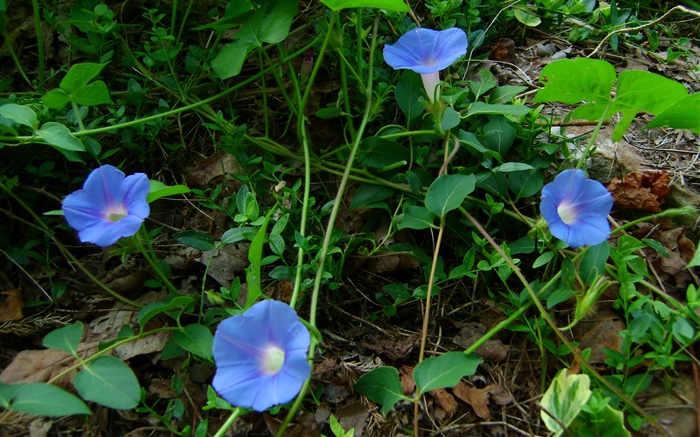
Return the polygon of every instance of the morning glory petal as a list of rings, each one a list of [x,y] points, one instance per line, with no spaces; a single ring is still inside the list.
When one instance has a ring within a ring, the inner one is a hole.
[[[613,204],[612,196],[600,182],[587,179],[582,170],[565,170],[558,175],[553,182],[549,183],[543,188],[540,209],[542,215],[548,224],[552,235],[564,241],[572,247],[576,248],[585,245],[597,245],[606,240],[610,234],[610,227],[607,221],[607,216],[611,211]],[[565,211],[565,217],[560,216]]]
[[[254,305],[244,313],[232,317],[221,322],[214,336],[213,353],[217,368],[212,385],[219,395],[232,405],[263,411],[273,406],[291,401],[296,396],[311,372],[307,357],[310,340],[310,333],[299,320],[295,311],[285,303],[272,300],[265,300]],[[272,370],[266,360],[269,352],[278,353],[285,352],[281,366]]]
[[[466,54],[468,42],[465,32],[457,27],[441,31],[422,28],[417,28],[405,33],[394,45],[386,44],[383,51],[385,60],[393,69],[410,69],[419,74],[433,73],[444,69],[450,66],[460,57]]]
[[[87,177],[82,189],[70,194],[63,200],[62,207],[66,220],[71,227],[78,231],[79,239],[83,242],[90,242],[99,246],[105,247],[115,243],[121,238],[131,236],[138,232],[144,219],[150,214],[150,208],[147,202],[147,197],[149,189],[149,181],[145,174],[139,173],[125,177],[124,173],[109,164],[92,171]]]

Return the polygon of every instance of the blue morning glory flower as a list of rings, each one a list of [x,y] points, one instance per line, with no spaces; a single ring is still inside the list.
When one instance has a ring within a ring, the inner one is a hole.
[[[310,340],[310,334],[304,325],[300,322],[296,313],[290,306],[280,301],[264,300],[250,307],[245,313],[231,317],[221,322],[214,336],[213,353],[217,368],[212,384],[217,393],[232,405],[261,412],[275,405],[289,402],[297,395],[306,379],[310,376],[311,370],[307,357]]]
[[[439,96],[439,71],[449,67],[460,57],[466,54],[468,42],[465,32],[458,28],[452,28],[440,31],[422,28],[417,28],[406,33],[393,45],[386,44],[383,51],[385,61],[394,69],[410,69],[417,73],[421,74],[426,91],[431,102],[435,96]]]
[[[586,178],[583,170],[564,170],[554,180],[543,188],[540,210],[553,235],[575,248],[584,245],[596,245],[605,241],[610,236],[610,228],[607,217],[612,208],[613,202],[612,196],[600,182]]]
[[[124,173],[111,165],[105,165],[92,171],[87,178],[82,189],[70,194],[63,200],[62,207],[65,219],[71,227],[78,231],[78,235],[81,242],[90,242],[102,247],[112,245],[121,238],[136,234],[145,218],[149,215],[150,211],[149,205],[146,199],[149,192],[150,184],[147,176],[141,172],[126,177]]]

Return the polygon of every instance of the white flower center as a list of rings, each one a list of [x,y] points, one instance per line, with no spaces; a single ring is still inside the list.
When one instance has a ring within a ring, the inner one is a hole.
[[[115,204],[117,205],[112,205],[107,208],[104,212],[104,216],[106,221],[113,222],[117,222],[128,216],[128,212],[125,206],[121,204]]]
[[[285,359],[285,352],[277,346],[271,345],[265,350],[262,360],[262,369],[265,374],[270,375],[274,375],[278,373],[282,367],[284,363]]]
[[[566,224],[569,225],[577,220],[577,211],[574,205],[563,202],[557,208],[557,212],[562,221]]]

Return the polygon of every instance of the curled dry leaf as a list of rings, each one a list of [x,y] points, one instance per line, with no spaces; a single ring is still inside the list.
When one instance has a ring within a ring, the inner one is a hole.
[[[413,376],[413,371],[414,367],[403,365],[400,370],[400,380],[403,394],[407,396],[411,395],[414,391],[416,386]]]
[[[5,291],[0,293],[6,296],[0,305],[0,323],[5,322],[21,320],[24,316],[22,311],[24,305],[20,289],[17,288]]]
[[[491,415],[488,404],[490,395],[489,392],[484,389],[478,389],[467,385],[460,381],[452,390],[454,395],[471,406],[478,417],[482,419],[489,419]]]
[[[648,211],[656,213],[661,211],[660,205],[663,204],[666,196],[670,191],[670,177],[666,171],[654,172],[656,171],[633,171],[622,178],[614,177],[607,185],[607,189],[611,192],[616,206],[622,209],[634,209]]]
[[[470,405],[478,416],[483,419],[489,419],[491,415],[489,408],[489,400],[493,400],[497,405],[507,405],[513,402],[513,396],[506,388],[499,384],[490,384],[482,389],[478,389],[467,385],[460,381],[452,390],[453,394],[457,397]]]
[[[458,408],[458,404],[454,397],[444,389],[437,389],[430,392],[430,393],[434,398],[437,405],[445,412],[447,417],[453,416],[456,412]]]
[[[483,324],[474,322],[463,323],[460,332],[453,338],[453,342],[462,348],[467,349],[484,335],[487,330]],[[491,339],[475,350],[475,353],[481,358],[487,361],[498,362],[506,358],[509,350],[509,346],[504,344],[498,339]]]

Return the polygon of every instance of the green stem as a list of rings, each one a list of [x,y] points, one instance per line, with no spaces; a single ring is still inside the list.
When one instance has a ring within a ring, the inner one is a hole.
[[[213,437],[224,437],[229,429],[240,415],[241,413],[241,408],[236,408],[229,417],[226,421],[219,429]]]
[[[686,216],[691,215],[695,213],[695,208],[688,206],[686,207],[669,209],[657,214],[654,214],[637,219],[624,224],[616,228],[611,231],[612,234],[617,233],[643,222],[650,222],[655,219],[670,218],[678,216]]]
[[[428,333],[432,290],[434,286],[435,275],[439,257],[439,252],[445,228],[445,216],[443,215],[440,219],[440,225],[434,251],[428,282],[428,286],[426,294],[425,306],[422,329],[420,349],[418,363],[422,362],[424,357],[427,340],[427,331]],[[417,400],[414,405],[414,436],[419,436],[419,420],[420,395],[418,395]]]
[[[665,429],[645,411],[631,399],[599,374],[581,355],[580,353],[562,333],[545,309],[532,288],[520,270],[513,261],[493,239],[490,235],[469,212],[462,207],[459,207],[460,212],[469,219],[489,243],[499,254],[504,260],[508,264],[524,286],[541,315],[552,329],[561,342],[565,344],[577,359],[581,366],[586,368],[599,382],[614,393],[648,421],[664,435],[669,436]]]
[[[78,132],[73,132],[74,136],[78,137],[109,132],[128,127],[139,125],[151,121],[157,120],[181,113],[197,109],[216,101],[236,91],[245,86],[255,82],[272,70],[275,66],[272,66],[244,80],[209,98],[178,108],[162,113],[134,120],[117,125],[85,130]],[[16,141],[22,143],[32,141],[40,141],[44,139],[39,135],[25,136],[9,136],[1,135],[0,141]],[[293,59],[302,54],[314,45],[315,41],[312,42],[294,53],[282,61],[283,62]]]
[[[66,369],[57,375],[54,376],[46,383],[51,384],[59,380],[64,376],[93,361],[99,357],[105,355],[121,345],[134,341],[159,332],[180,330],[180,327],[161,327],[120,340],[117,341],[105,348],[97,352],[84,360],[77,356],[75,356],[79,361],[78,363]]]
[[[341,179],[337,194],[330,214],[321,249],[319,253],[318,265],[312,292],[309,322],[312,326],[316,327],[316,317],[319,293],[327,255],[329,250],[331,237],[340,206],[342,202],[346,185],[349,179],[355,156],[363,133],[369,120],[372,101],[372,63],[375,47],[379,16],[376,14],[373,29],[372,42],[369,55],[370,61],[368,72],[366,102],[364,113],[350,152],[345,170]],[[283,424],[288,424],[301,404],[300,398],[304,397],[308,386],[307,382],[298,394],[296,403],[297,409],[291,409],[288,413]],[[315,355],[315,349],[319,339],[312,335],[308,356],[311,361]],[[284,434],[285,426],[281,426],[277,436],[279,437]],[[336,10],[331,14],[338,14]]]
[[[150,242],[150,239],[144,226],[142,226],[137,234],[133,236],[132,240],[149,264],[153,270],[173,296],[178,296],[179,292],[162,270],[158,262],[157,257]]]
[[[44,44],[42,35],[41,16],[41,11],[38,0],[32,0],[33,11],[34,15],[34,20],[37,44],[38,68],[38,73],[39,83],[43,84],[45,80],[45,65]]]
[[[139,308],[143,306],[123,296],[122,296],[107,286],[84,267],[82,263],[78,260],[55,238],[50,229],[31,208],[8,187],[4,183],[0,178],[0,188],[4,191],[11,197],[30,214],[43,232],[50,237],[59,248],[66,258],[67,258],[75,265],[77,265],[80,270],[99,287],[116,299],[124,303]]]
[[[580,169],[584,168],[587,160],[593,148],[593,145],[602,126],[610,109],[612,104],[612,100],[610,100],[604,112],[594,130],[592,133],[584,151],[583,152],[576,166],[576,168]]]

